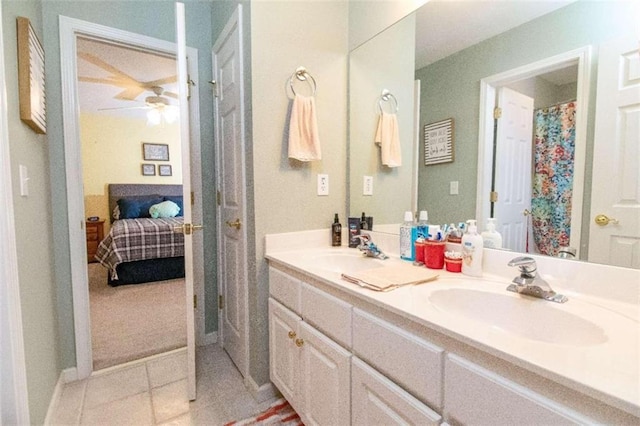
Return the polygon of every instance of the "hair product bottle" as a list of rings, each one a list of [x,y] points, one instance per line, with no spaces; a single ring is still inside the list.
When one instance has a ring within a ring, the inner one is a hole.
[[[334,219],[334,223],[333,223],[331,228],[332,238],[332,246],[341,246],[342,228],[342,227],[339,221],[338,213],[335,213]]]

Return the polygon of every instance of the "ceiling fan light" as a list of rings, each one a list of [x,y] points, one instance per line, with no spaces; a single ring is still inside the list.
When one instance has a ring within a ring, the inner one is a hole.
[[[147,113],[147,124],[148,126],[152,126],[159,125],[161,122],[161,115],[160,113],[157,109],[153,108],[155,109],[150,109]]]
[[[167,107],[163,108],[163,116],[167,123],[172,124],[177,120],[178,116],[178,112],[177,108],[173,107]]]

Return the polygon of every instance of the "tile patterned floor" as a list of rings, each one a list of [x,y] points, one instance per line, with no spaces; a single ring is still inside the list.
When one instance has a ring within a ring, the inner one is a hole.
[[[197,349],[197,401],[189,402],[186,397],[186,350],[175,351],[164,356],[100,372],[85,380],[67,384],[62,391],[59,404],[53,416],[53,425],[136,425],[222,425],[230,421],[246,418],[267,408],[274,400],[269,400],[259,404],[244,387],[242,377],[226,353],[216,344]]]

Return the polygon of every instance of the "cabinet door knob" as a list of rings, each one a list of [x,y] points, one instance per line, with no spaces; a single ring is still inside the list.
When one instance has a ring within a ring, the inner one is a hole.
[[[296,336],[296,335],[295,331],[290,331],[288,332],[288,336],[290,339],[294,339]]]
[[[302,347],[304,343],[304,340],[300,338],[299,338],[295,340],[295,343],[297,347]]]

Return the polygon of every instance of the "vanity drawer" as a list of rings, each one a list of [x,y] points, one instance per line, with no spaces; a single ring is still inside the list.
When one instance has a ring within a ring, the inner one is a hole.
[[[301,292],[301,313],[305,321],[311,324],[340,344],[344,347],[351,348],[352,344],[352,306],[338,298],[303,282]]]
[[[353,356],[352,361],[352,394],[351,398],[352,404],[352,426],[380,424],[389,425],[401,424],[430,425],[438,425],[441,420],[441,416],[362,361]]]
[[[532,423],[549,425],[568,424],[593,424],[597,422],[528,389],[497,374],[455,355],[448,354],[446,358],[445,375],[445,419],[453,424],[498,425],[530,424]]]
[[[444,350],[419,337],[405,331],[400,328],[378,318],[359,309],[353,308],[353,353],[390,378],[413,395],[436,410],[440,410],[442,406],[442,386]]]
[[[274,268],[270,267],[269,270],[269,294],[275,299],[298,314],[301,312],[301,281],[293,277]]]

